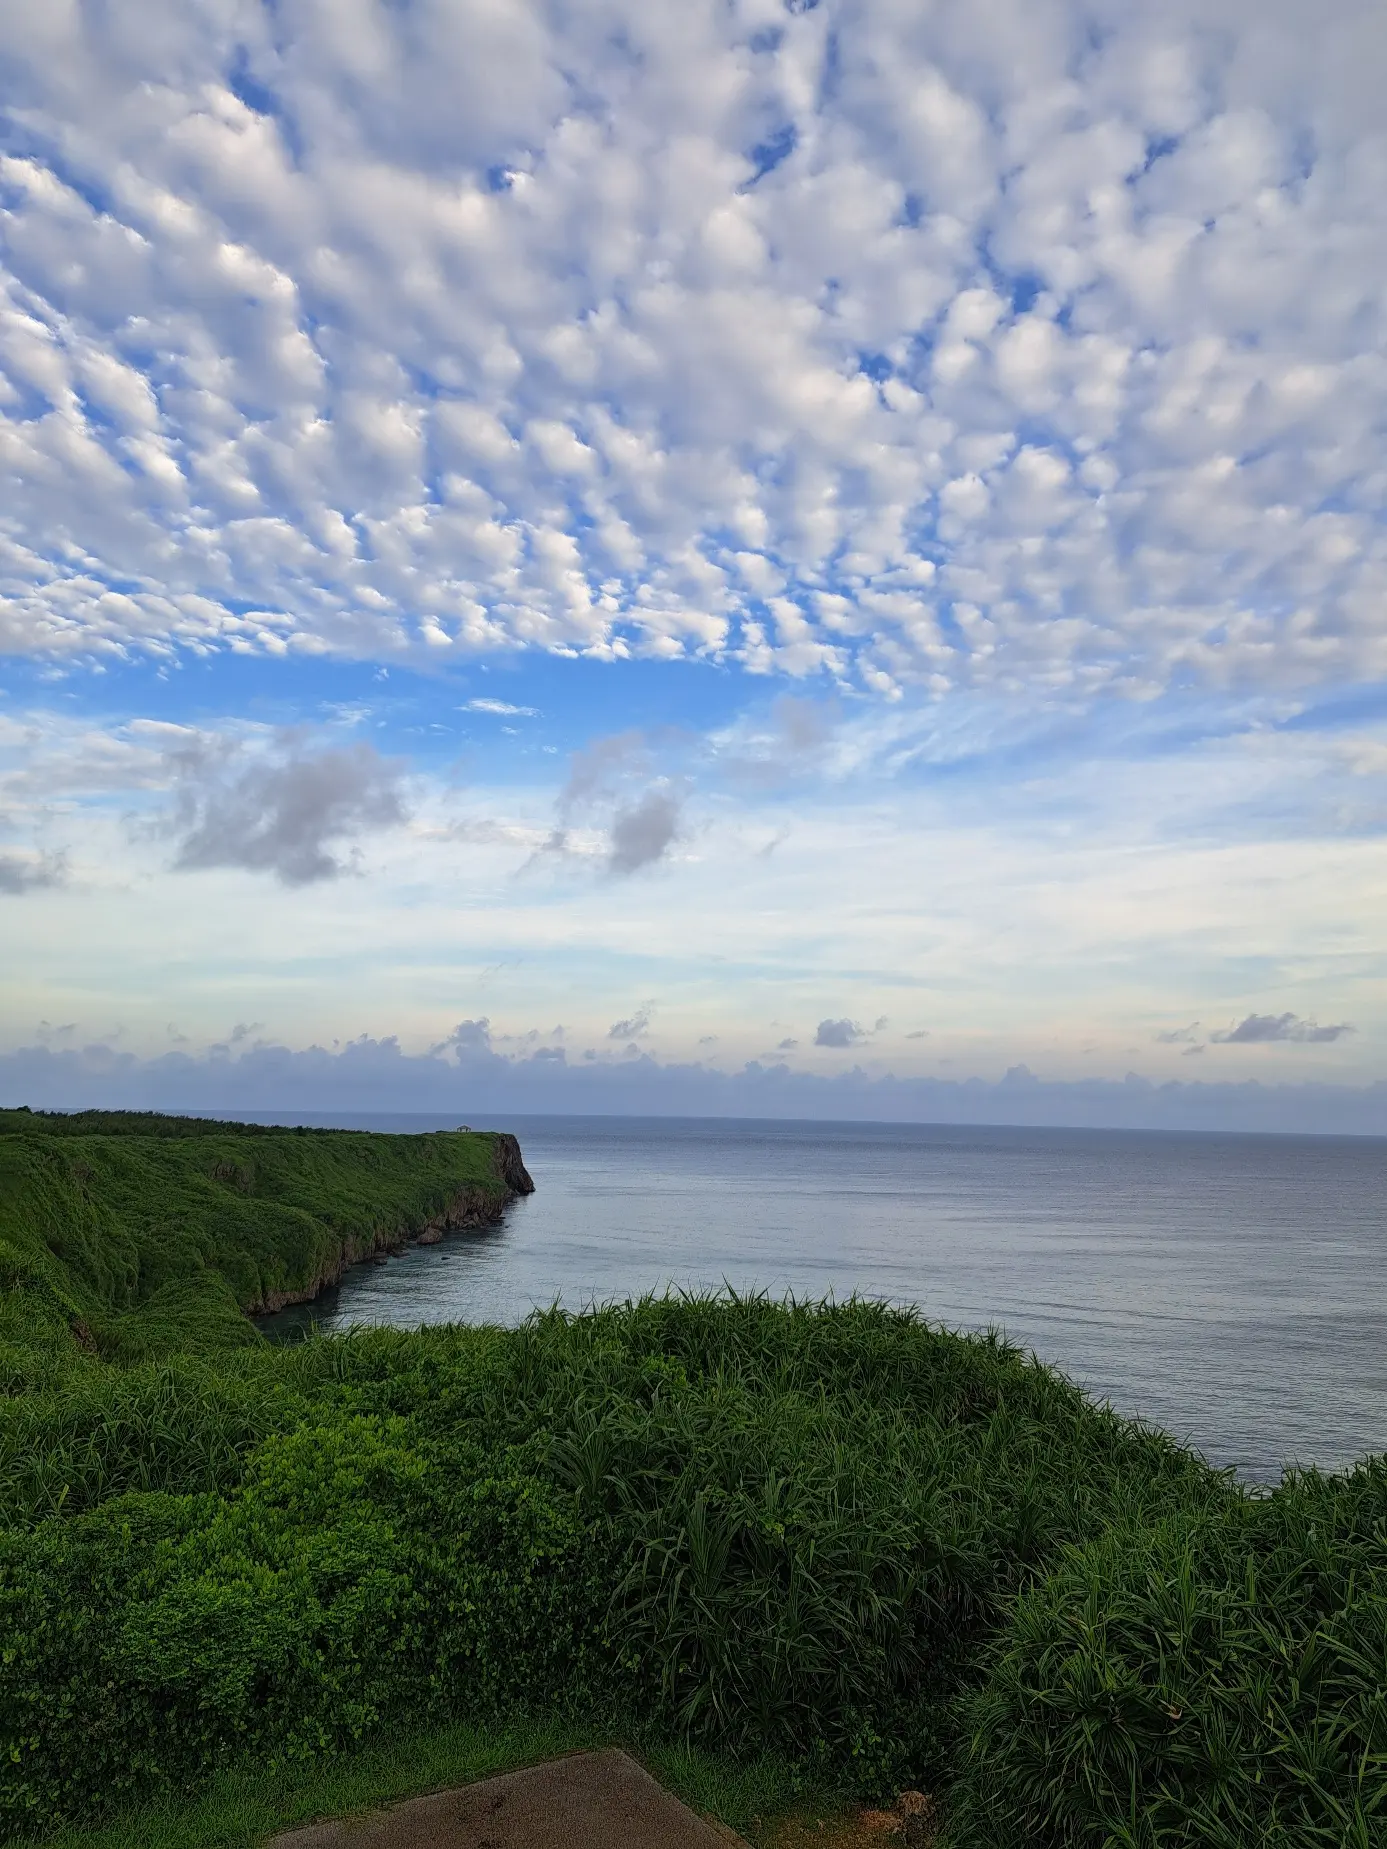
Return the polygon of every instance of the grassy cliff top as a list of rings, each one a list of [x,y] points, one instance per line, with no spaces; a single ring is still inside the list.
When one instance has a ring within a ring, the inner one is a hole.
[[[432,1224],[495,1220],[511,1193],[513,1141],[490,1133],[445,1132],[423,1135],[288,1129],[134,1113],[89,1112],[74,1116],[14,1110],[0,1118],[0,1344],[45,1327],[114,1355],[257,1341],[244,1313],[312,1293],[357,1257],[401,1245]]]

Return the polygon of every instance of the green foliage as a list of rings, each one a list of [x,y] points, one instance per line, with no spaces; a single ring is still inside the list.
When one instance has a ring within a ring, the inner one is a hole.
[[[279,1423],[302,1414],[281,1390],[267,1391],[264,1379],[211,1366],[196,1356],[175,1356],[153,1365],[127,1369],[71,1365],[25,1391],[0,1397],[0,1519],[19,1526],[59,1513],[74,1515],[129,1490],[200,1490],[226,1488],[240,1480],[247,1452]]]
[[[547,1718],[481,1726],[465,1722],[392,1728],[346,1754],[325,1756],[307,1764],[242,1767],[216,1774],[193,1800],[139,1806],[104,1826],[70,1828],[23,1841],[49,1849],[254,1849],[272,1835],[322,1818],[362,1812],[425,1793],[500,1774],[566,1753],[621,1743],[609,1726]],[[757,1825],[813,1798],[835,1810],[842,1800],[832,1791],[806,1793],[803,1778],[789,1762],[762,1757],[741,1765],[685,1745],[655,1745],[641,1755],[656,1777],[686,1803],[759,1841]]]
[[[33,1110],[29,1107],[0,1108],[0,1135],[21,1134],[80,1136],[197,1137],[215,1134],[240,1137],[293,1136],[317,1139],[354,1134],[330,1129],[267,1125],[152,1112],[92,1110],[70,1112]]]
[[[351,1261],[380,1248],[395,1248],[439,1218],[495,1218],[508,1196],[493,1135],[455,1132],[420,1136],[285,1130],[132,1114],[85,1113],[75,1117],[8,1110],[0,1114],[0,1288],[10,1300],[8,1323],[27,1319],[23,1330],[0,1321],[0,1368],[6,1347],[51,1348],[55,1316],[113,1357],[134,1360],[174,1351],[213,1350],[255,1341],[242,1311],[312,1292]]]
[[[191,1787],[250,1752],[269,1764],[342,1749],[402,1713],[501,1718],[529,1711],[626,1716],[650,1738],[792,1760],[869,1788],[947,1771],[956,1731],[952,1708],[983,1643],[1053,1551],[1123,1513],[1227,1498],[1227,1484],[1163,1439],[1120,1421],[999,1341],[959,1339],[883,1306],[663,1299],[574,1318],[553,1311],[516,1330],[375,1331],[231,1358],[117,1369],[97,1361],[63,1391],[31,1396],[13,1459],[44,1455],[41,1505],[31,1478],[10,1489],[17,1516],[0,1554],[0,1729],[11,1767],[0,1783],[0,1814],[12,1830],[39,1816],[81,1815],[100,1803]]]
[[[1358,1849],[1387,1841],[1387,1463],[1379,1457],[1339,1480],[1310,1473],[1289,1476],[1275,1494],[1196,1514],[1184,1508],[1149,1526],[1124,1524],[1066,1555],[1045,1580],[1022,1596],[991,1651],[986,1682],[971,1704],[972,1741],[957,1803],[959,1840],[972,1844],[1095,1845],[1232,1848],[1249,1844]]]
[[[348,1748],[400,1714],[465,1712],[481,1718],[516,1708],[535,1680],[558,1690],[581,1680],[585,1621],[599,1595],[574,1502],[503,1458],[471,1458],[472,1469],[444,1479],[409,1442],[404,1421],[350,1415],[269,1438],[256,1449],[242,1483],[226,1497],[137,1492],[116,1497],[91,1513],[0,1536],[0,1738],[8,1762],[0,1787],[0,1821],[11,1830],[46,1819],[83,1815],[115,1800],[192,1787],[218,1767],[251,1754],[269,1768]]]
[[[821,1307],[665,1299],[576,1319],[550,1313],[517,1336],[515,1367],[546,1382],[538,1411],[553,1435],[548,1468],[579,1492],[623,1564],[608,1611],[609,1639],[642,1704],[681,1732],[742,1751],[772,1748],[853,1766],[859,1783],[879,1787],[941,1772],[951,1737],[950,1699],[977,1648],[1036,1561],[1118,1507],[1157,1507],[1168,1494],[1220,1494],[1221,1483],[1175,1447],[1088,1405],[1074,1388],[996,1340],[966,1340],[923,1327],[914,1315],[867,1303]]]
[[[997,1338],[959,1338],[892,1307],[669,1297],[497,1329],[375,1330],[276,1349],[255,1337],[237,1305],[440,1211],[466,1187],[499,1188],[490,1140],[138,1131],[115,1135],[0,1129],[0,1835],[202,1790],[248,1763],[291,1783],[404,1725],[502,1730],[546,1723],[639,1742],[711,1789],[731,1762],[876,1793],[919,1782],[944,1795],[957,1849],[1142,1849],[1387,1843],[1387,1463],[1376,1460],[1341,1478],[1291,1475],[1273,1495],[1251,1495],[1160,1434],[1122,1420]]]

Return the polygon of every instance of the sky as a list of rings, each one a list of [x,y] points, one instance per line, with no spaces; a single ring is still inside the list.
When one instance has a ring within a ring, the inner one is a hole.
[[[1387,1130],[1387,127],[1387,35],[1378,1],[736,0],[714,6],[508,0],[60,0],[0,11],[0,1081],[6,1102],[683,1110]]]

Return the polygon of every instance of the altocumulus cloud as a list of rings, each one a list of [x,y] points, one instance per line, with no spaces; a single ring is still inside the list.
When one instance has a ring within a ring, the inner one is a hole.
[[[980,684],[1150,690],[1174,679],[1355,678],[1383,669],[1387,542],[1377,515],[1387,271],[1386,43],[1379,0],[1341,0],[1307,31],[1305,10],[1250,1],[995,0],[846,0],[842,6],[488,6],[477,0],[283,8],[265,0],[142,0],[140,7],[9,6],[0,16],[10,126],[0,131],[0,436],[9,485],[0,537],[0,641],[7,650],[72,656],[184,647],[396,657],[529,646],[599,654],[710,655],[892,693]],[[613,852],[619,871],[660,833],[654,804]]]
[[[354,842],[356,835],[404,821],[401,769],[365,743],[314,749],[292,739],[270,753],[252,753],[238,741],[196,736],[168,753],[176,778],[173,803],[165,824],[178,838],[175,866],[187,870],[229,866],[271,873],[286,885],[302,885],[339,876],[351,864],[332,849]]]

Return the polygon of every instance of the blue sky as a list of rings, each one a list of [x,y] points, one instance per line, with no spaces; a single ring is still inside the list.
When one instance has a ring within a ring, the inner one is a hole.
[[[1368,1088],[1384,1079],[1387,780],[1387,137],[1380,122],[1387,49],[1376,5],[1346,0],[1307,29],[1303,5],[748,1],[720,8],[487,4],[480,0],[151,0],[137,8],[14,9],[0,24],[0,978],[0,1055],[13,1088],[179,1084],[158,1061],[248,1061],[256,1050],[390,1046],[434,1082],[484,1045],[518,1098],[561,1067],[573,1097],[617,1097],[609,1069],[710,1072],[708,1100],[751,1063],[835,1107],[841,1084],[992,1084],[1020,1065],[1063,1088],[1137,1075],[1219,1120],[1221,1086]]]

